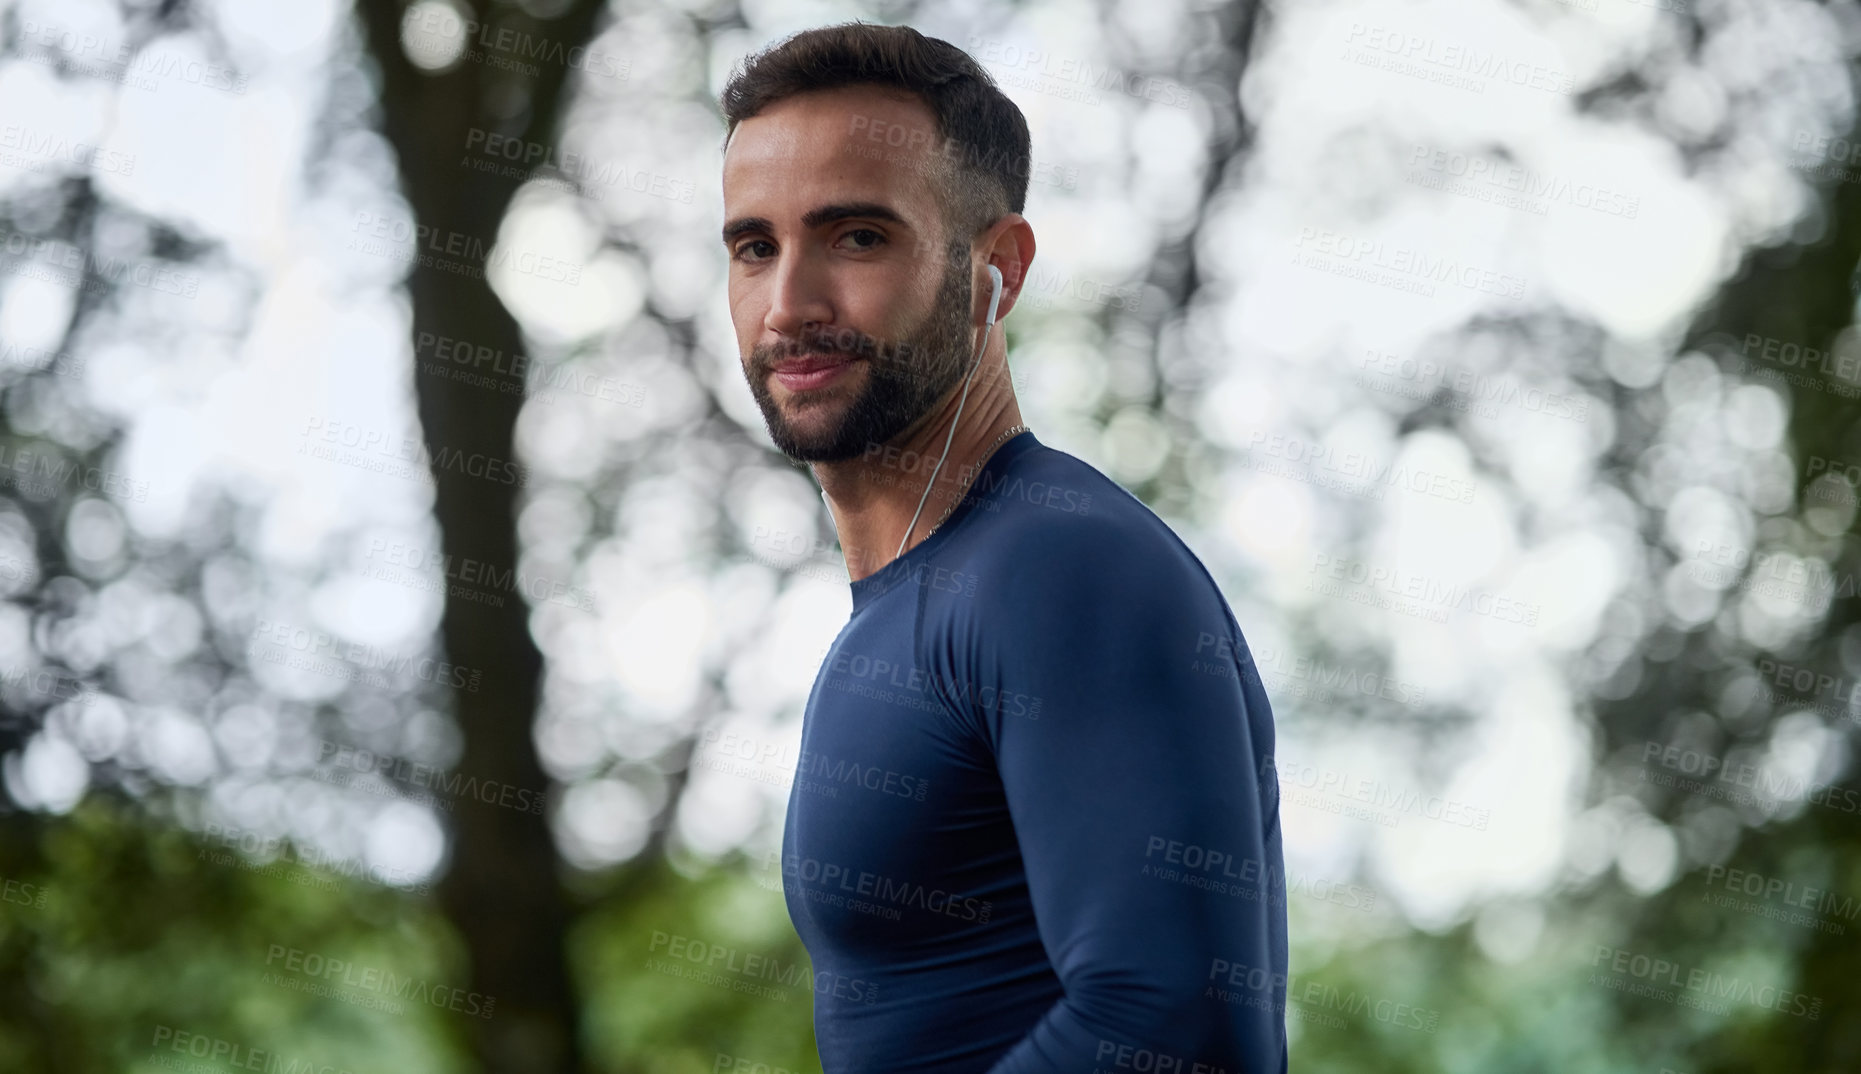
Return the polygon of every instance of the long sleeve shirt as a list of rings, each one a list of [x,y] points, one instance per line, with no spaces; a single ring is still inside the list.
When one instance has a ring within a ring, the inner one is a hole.
[[[948,520],[917,547],[851,586],[853,608],[810,691],[783,838],[782,873],[788,911],[813,963],[817,1045],[825,1074],[1109,1074],[1126,1070],[1218,1074],[1282,1074],[1288,1068],[1284,1019],[1287,955],[1285,892],[1271,708],[1235,618],[1213,579],[1192,551],[1148,508],[1087,463],[1020,433],[991,455]]]

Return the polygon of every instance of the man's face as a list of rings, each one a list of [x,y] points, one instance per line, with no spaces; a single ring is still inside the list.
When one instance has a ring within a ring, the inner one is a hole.
[[[798,461],[839,461],[857,457],[909,430],[961,381],[974,343],[968,243],[959,243],[952,257],[936,192],[935,117],[921,101],[861,85],[791,96],[739,125],[726,152],[723,171],[730,306],[746,377],[777,448]],[[814,374],[785,371],[804,358],[834,367]]]

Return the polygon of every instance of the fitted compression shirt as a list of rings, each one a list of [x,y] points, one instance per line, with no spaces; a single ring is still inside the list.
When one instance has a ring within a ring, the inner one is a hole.
[[[1288,951],[1272,710],[1233,613],[1201,561],[1151,510],[1089,464],[1021,432],[992,454],[946,522],[906,554],[851,585],[852,615],[829,648],[808,699],[783,836],[782,871],[786,907],[812,961],[817,1046],[825,1074],[1081,1074],[1168,1070],[1206,1074],[1282,1074],[1288,1068],[1283,1012]]]

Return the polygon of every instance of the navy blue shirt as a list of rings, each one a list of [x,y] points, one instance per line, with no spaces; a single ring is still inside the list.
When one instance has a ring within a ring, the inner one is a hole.
[[[852,615],[831,646],[808,699],[783,839],[782,870],[787,910],[813,961],[816,1036],[824,1074],[1116,1074],[1119,1070],[1280,1074],[1285,1071],[1285,892],[1271,708],[1232,611],[1203,564],[1151,510],[1093,467],[1022,432],[992,454],[948,520],[917,547],[851,586]]]

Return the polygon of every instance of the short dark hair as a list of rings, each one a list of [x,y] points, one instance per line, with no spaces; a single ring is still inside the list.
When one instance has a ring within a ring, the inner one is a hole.
[[[934,115],[943,146],[931,151],[937,173],[932,184],[939,194],[952,248],[966,243],[1004,214],[1024,211],[1031,164],[1031,140],[1024,116],[979,63],[958,47],[908,27],[852,22],[802,31],[745,58],[731,75],[719,98],[727,126],[725,146],[739,124],[780,100],[806,92],[867,83],[904,90],[919,97]]]

